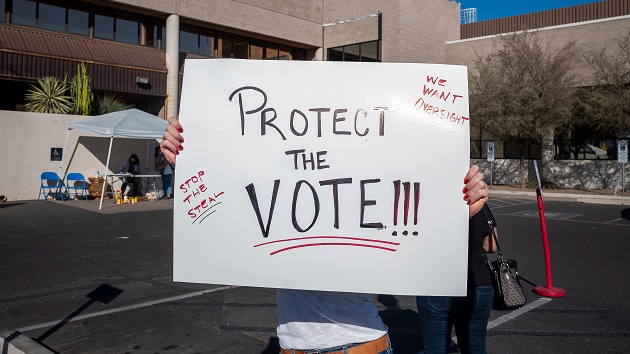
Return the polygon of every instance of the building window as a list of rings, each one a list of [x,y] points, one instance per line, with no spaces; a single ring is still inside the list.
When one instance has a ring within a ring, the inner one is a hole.
[[[617,160],[617,140],[614,138],[590,139],[558,139],[556,138],[554,142],[555,154],[554,158],[557,160]]]
[[[112,17],[96,14],[94,17],[94,37],[113,40],[114,38],[114,18]]]
[[[37,8],[37,4],[35,1],[27,0],[13,0],[13,8],[11,17],[12,23],[22,25],[30,26],[35,27],[36,25]]]
[[[115,41],[119,42],[131,44],[139,44],[140,33],[139,32],[140,26],[139,22],[116,18],[115,21]]]
[[[71,9],[68,9],[67,18],[67,30],[69,33],[87,36],[89,33],[89,14],[83,11]]]
[[[157,48],[164,49],[166,48],[166,37],[167,39],[166,32],[166,27],[164,26],[160,26],[155,32],[154,42]]]
[[[266,54],[265,59],[272,60],[277,60],[279,57],[279,52],[277,49],[273,48],[267,48],[265,54]]]
[[[373,41],[371,42],[363,43],[361,46],[361,61],[368,62],[379,62],[381,61],[379,48],[381,43],[378,41]]]
[[[97,14],[94,17],[94,37],[112,40],[119,42],[133,44],[139,44],[140,26],[139,22]]]
[[[209,36],[201,35],[199,37],[199,55],[210,57],[214,57],[214,44],[213,37]]]
[[[179,42],[180,52],[196,54],[199,52],[198,43],[198,39],[199,35],[197,34],[185,31],[180,31]]]
[[[60,32],[65,32],[66,12],[66,8],[51,5],[39,3],[38,27],[43,29]]]
[[[249,57],[249,45],[247,42],[243,41],[235,41],[233,42],[232,53],[232,58],[244,59],[248,59]]]
[[[280,50],[279,53],[278,60],[293,60],[293,55],[289,52]]]
[[[364,62],[381,62],[380,47],[380,40],[367,42],[331,48],[328,49],[328,61],[341,61]]]
[[[223,38],[219,37],[218,39],[217,37],[217,48],[218,52],[217,57],[220,58],[231,58],[232,48],[232,40],[230,39]]]
[[[525,159],[542,159],[542,149],[540,143],[524,144],[517,143],[511,142],[503,142],[503,148],[504,154],[503,158],[508,159],[521,159],[521,153],[523,153]],[[495,158],[496,156],[496,147],[495,149]]]
[[[264,50],[262,46],[260,46],[252,44],[251,46],[250,44],[250,59],[260,60],[264,59]]]
[[[180,52],[202,55],[202,56],[213,57],[215,48],[214,47],[214,38],[210,36],[199,34],[187,31],[180,31]]]
[[[505,142],[495,141],[495,146],[494,150],[496,159],[520,159],[522,150],[525,159],[541,159],[542,157],[541,143],[524,144],[509,142]],[[485,140],[471,139],[470,144],[470,158],[475,159],[487,159],[487,145],[489,140]]]

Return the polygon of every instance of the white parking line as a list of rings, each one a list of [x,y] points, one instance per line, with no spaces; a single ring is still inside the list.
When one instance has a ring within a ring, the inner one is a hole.
[[[519,316],[528,312],[551,301],[551,298],[543,298],[538,299],[535,301],[509,313],[496,319],[488,323],[487,329],[489,330],[502,324],[514,319]]]
[[[225,286],[222,287],[194,292],[177,296],[127,306],[96,312],[89,314],[74,317],[66,321],[66,319],[50,322],[40,324],[22,328],[19,328],[18,331],[23,332],[54,326],[63,321],[70,322],[119,312],[136,309],[172,301],[176,301],[202,295],[209,293],[230,289],[239,287],[237,286]]]

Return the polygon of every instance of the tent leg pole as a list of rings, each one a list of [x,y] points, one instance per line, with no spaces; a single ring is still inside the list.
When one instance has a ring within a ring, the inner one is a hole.
[[[62,156],[60,161],[59,170],[59,175],[61,178],[63,180],[65,176],[62,176],[62,166],[64,158],[63,152],[62,152]],[[68,140],[70,129],[68,129],[65,142],[64,145],[63,151],[66,150]]]
[[[145,174],[148,174],[148,167],[149,151],[149,147],[150,139],[147,139],[147,150],[145,164]]]
[[[111,155],[111,151],[113,142],[113,137],[114,136],[110,137],[110,143],[108,153],[107,161],[105,167],[104,181],[103,185],[102,190],[99,207],[99,210],[102,209],[102,206],[107,179],[108,169],[109,164]]]

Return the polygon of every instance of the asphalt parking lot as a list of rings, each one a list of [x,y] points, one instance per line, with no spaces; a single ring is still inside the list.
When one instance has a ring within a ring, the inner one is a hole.
[[[0,204],[0,331],[8,343],[20,334],[55,353],[277,353],[275,289],[179,283],[172,282],[172,200],[113,207],[107,204],[101,212],[94,209],[95,201],[47,202],[28,201]],[[566,290],[566,297],[553,299],[543,298],[531,292],[534,286],[546,284],[544,255],[536,201],[533,197],[498,194],[490,202],[500,230],[502,248],[505,254],[518,259],[520,272],[528,298],[528,306],[515,311],[492,311],[487,349],[491,353],[624,353],[630,351],[630,299],[627,295],[630,279],[626,272],[630,265],[627,253],[630,243],[630,206],[580,203],[569,200],[545,198],[545,210],[552,264],[553,285]],[[375,295],[380,313],[389,327],[395,353],[416,353],[420,348],[420,336],[414,298],[401,296]]]

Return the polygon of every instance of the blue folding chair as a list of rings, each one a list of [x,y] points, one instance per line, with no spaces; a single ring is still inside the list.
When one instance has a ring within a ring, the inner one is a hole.
[[[50,192],[54,193],[53,196],[53,200],[56,199],[56,195],[60,195],[62,200],[65,201],[65,197],[62,191],[62,184],[60,179],[55,172],[44,172],[41,174],[40,191],[39,189],[38,201],[43,194],[46,202]]]
[[[71,190],[74,190],[74,197],[76,198],[80,190],[81,192],[81,196],[85,196],[85,200],[88,201],[88,187],[84,177],[81,173],[69,173],[66,178],[66,190],[68,194],[69,199],[72,199]]]

